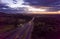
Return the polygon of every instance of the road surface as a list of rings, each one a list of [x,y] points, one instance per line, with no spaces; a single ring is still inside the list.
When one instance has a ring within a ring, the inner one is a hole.
[[[27,23],[22,26],[24,27],[17,27],[16,29],[5,32],[0,34],[0,39],[31,39],[31,34],[33,27],[32,23]]]

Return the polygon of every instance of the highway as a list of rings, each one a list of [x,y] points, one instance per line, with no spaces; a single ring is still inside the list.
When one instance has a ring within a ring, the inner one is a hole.
[[[31,39],[31,33],[33,29],[33,25],[31,21],[29,22],[24,24],[20,27],[17,27],[16,29],[8,31],[5,32],[0,34],[0,39]]]

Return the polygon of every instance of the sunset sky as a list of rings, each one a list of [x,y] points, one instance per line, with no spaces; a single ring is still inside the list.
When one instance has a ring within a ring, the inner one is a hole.
[[[0,4],[4,3],[5,4],[6,2],[7,6],[12,7],[12,8],[21,7],[21,6],[24,7],[24,6],[22,6],[24,4],[25,5],[31,6],[31,7],[34,6],[33,8],[39,7],[40,8],[42,6],[42,7],[51,7],[51,8],[48,8],[48,9],[46,8],[47,9],[47,11],[60,11],[60,0],[0,0],[1,2]],[[0,7],[0,8],[2,8]],[[3,11],[1,10],[1,11]],[[0,5],[1,6],[1,5]],[[5,7],[5,6],[4,6]],[[29,7],[30,8],[30,7]],[[4,8],[5,9],[5,8]],[[36,9],[37,10],[37,9]],[[6,10],[5,10],[6,11]],[[41,10],[40,10],[41,11]],[[43,11],[43,10],[42,11]]]
[[[15,2],[18,4],[22,3],[23,2],[27,3],[25,2],[27,2],[31,5],[34,5],[39,6],[37,5],[42,6],[49,6],[50,5],[59,3],[60,5],[60,0],[0,0],[4,3],[10,3],[11,4]]]

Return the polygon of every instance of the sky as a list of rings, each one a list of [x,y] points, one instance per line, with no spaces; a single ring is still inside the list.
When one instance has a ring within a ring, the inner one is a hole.
[[[24,0],[0,0],[4,3],[10,3],[17,2],[15,3],[20,3]]]
[[[53,11],[54,10],[55,11],[60,10],[60,0],[1,0],[2,3],[6,3],[8,6],[13,7],[18,7],[23,5],[21,4],[26,4],[36,6],[36,7],[41,6],[52,6],[53,8],[49,10]],[[0,6],[1,6],[1,5],[0,4]]]
[[[20,6],[23,2],[23,0],[0,0],[3,2],[1,3],[5,3],[9,6],[12,7],[16,7]]]
[[[48,6],[53,4],[57,4],[55,3],[60,1],[60,0],[0,0],[4,3],[8,3],[11,4],[15,3],[20,4],[23,2],[24,2],[26,3],[24,4],[29,3],[29,5],[34,5],[39,6],[37,5],[42,6]]]

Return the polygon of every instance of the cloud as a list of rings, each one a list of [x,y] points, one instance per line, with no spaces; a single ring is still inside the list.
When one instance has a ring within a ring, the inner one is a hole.
[[[60,1],[60,0],[24,0],[26,4],[27,1],[28,3],[29,1],[30,5],[34,5],[45,6],[49,6],[49,5],[54,3]]]

